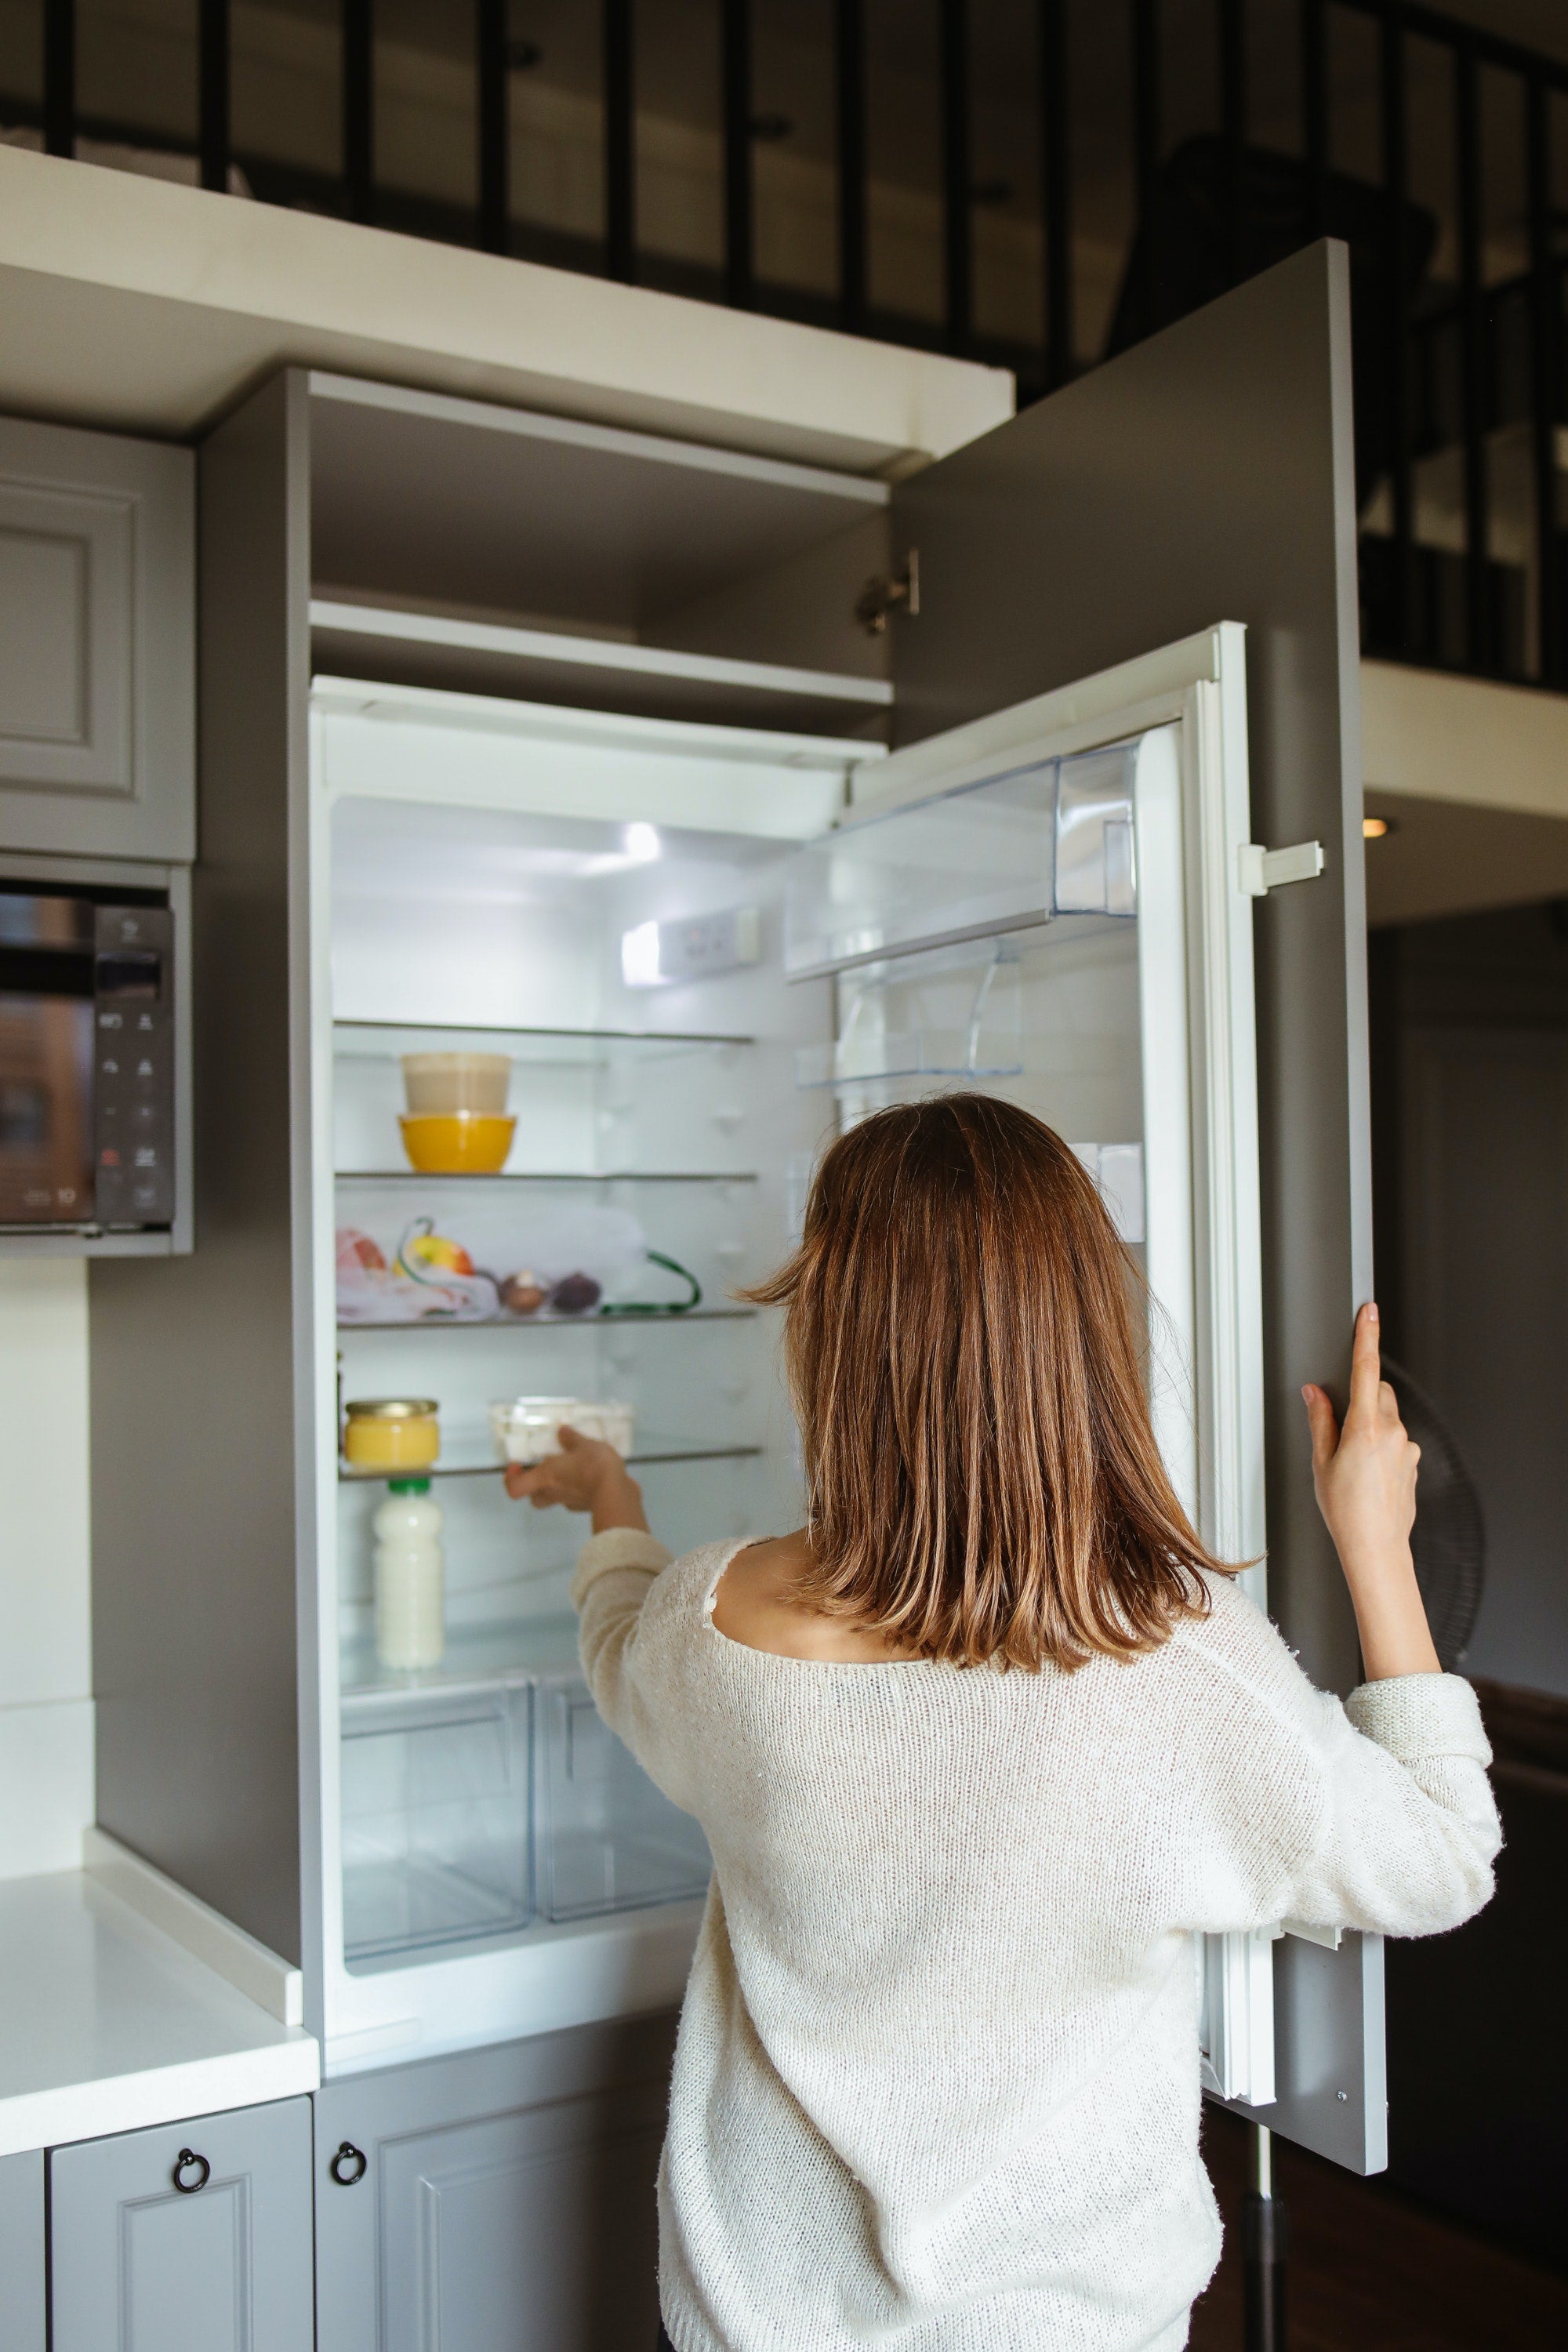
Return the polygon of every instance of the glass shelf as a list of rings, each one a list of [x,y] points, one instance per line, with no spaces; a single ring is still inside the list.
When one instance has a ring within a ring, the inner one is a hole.
[[[751,1307],[603,1307],[574,1315],[540,1311],[531,1316],[501,1315],[467,1317],[434,1315],[405,1319],[342,1319],[335,1326],[340,1335],[365,1331],[415,1331],[471,1329],[589,1328],[603,1331],[706,1321],[754,1319],[758,1310]]]
[[[334,1178],[337,1184],[389,1182],[427,1185],[462,1184],[536,1185],[640,1183],[649,1184],[725,1183],[752,1183],[759,1181],[756,1171],[665,1171],[617,1170],[598,1171],[510,1171],[486,1174],[471,1172],[432,1173],[405,1169],[335,1170]]]
[[[577,1622],[574,1614],[530,1619],[500,1621],[448,1628],[446,1654],[438,1666],[411,1671],[385,1667],[377,1658],[373,1638],[363,1637],[344,1643],[340,1654],[340,1685],[344,1700],[472,1687],[492,1688],[579,1671]]]
[[[508,1465],[498,1462],[491,1448],[480,1455],[474,1445],[455,1447],[446,1457],[424,1468],[356,1468],[339,1459],[338,1482],[343,1485],[384,1483],[390,1478],[480,1476],[500,1476]],[[752,1458],[760,1456],[765,1449],[757,1444],[709,1444],[701,1442],[648,1437],[639,1441],[627,1460],[630,1467]]]
[[[756,1041],[746,1034],[702,1033],[655,1033],[612,1030],[584,1030],[337,1020],[333,1024],[333,1051],[338,1058],[385,1060],[425,1050],[506,1051],[515,1062],[537,1066],[605,1067],[658,1060],[705,1051],[749,1046]]]

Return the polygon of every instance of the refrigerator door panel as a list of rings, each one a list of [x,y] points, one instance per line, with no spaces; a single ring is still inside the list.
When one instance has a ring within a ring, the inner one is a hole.
[[[1264,1549],[1263,1393],[1256,1063],[1244,631],[1228,624],[1059,695],[1040,697],[892,757],[875,775],[858,823],[795,858],[785,899],[853,907],[855,923],[891,935],[913,930],[919,902],[877,910],[864,877],[922,872],[921,849],[958,808],[982,837],[994,793],[1012,827],[1017,776],[1052,776],[1055,789],[1037,814],[1037,841],[1014,844],[1011,870],[1048,864],[1047,896],[1062,912],[1029,929],[854,966],[840,976],[834,1083],[845,1118],[943,1081],[1008,1094],[1076,1143],[1125,1240],[1141,1250],[1152,1296],[1150,1375],[1155,1432],[1174,1485],[1207,1543],[1227,1559],[1258,1559]],[[1199,1969],[1205,2086],[1255,2108],[1273,2100],[1272,1935],[1212,1937]],[[965,966],[976,1005],[966,1037],[952,1014],[921,1026],[907,1010]],[[1088,987],[1096,1025],[1086,1034],[1077,991]],[[1260,1604],[1267,1593],[1261,1564],[1246,1580]],[[821,940],[830,925],[814,915],[801,933]]]
[[[897,735],[914,751],[894,755],[886,783],[918,792],[921,740],[950,730],[942,782],[964,737],[984,758],[986,714],[1055,690],[1063,733],[1094,716],[1106,672],[1152,646],[1173,646],[1222,615],[1246,625],[1251,796],[1256,842],[1269,849],[1321,842],[1326,865],[1320,879],[1272,892],[1257,905],[1257,1026],[1265,1406],[1271,1611],[1315,1680],[1344,1694],[1360,1676],[1353,1616],[1313,1498],[1298,1389],[1309,1378],[1343,1394],[1353,1310],[1372,1291],[1357,618],[1347,255],[1325,243],[1300,254],[900,485],[891,497],[895,565],[919,550],[921,612],[891,618]],[[1387,2161],[1378,1954],[1350,1935],[1332,1955],[1287,1936],[1273,1947],[1279,2081],[1269,2125],[1355,2170],[1374,2171]]]

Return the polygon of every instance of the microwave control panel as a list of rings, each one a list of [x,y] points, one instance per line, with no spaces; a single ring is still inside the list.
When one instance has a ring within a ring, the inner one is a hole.
[[[174,1037],[173,1014],[174,923],[168,908],[100,904],[95,910],[93,993],[94,1066],[93,1069],[94,1221],[110,1230],[170,1224],[174,1213]]]

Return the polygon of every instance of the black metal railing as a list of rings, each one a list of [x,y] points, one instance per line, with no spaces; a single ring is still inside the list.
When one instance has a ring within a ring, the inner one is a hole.
[[[526,0],[429,0],[429,52],[461,100],[468,164],[441,175],[409,163],[408,89],[399,142],[390,136],[376,0],[339,0],[336,30],[305,11],[335,89],[336,135],[318,152],[261,121],[228,0],[185,0],[193,63],[187,101],[122,100],[137,77],[104,66],[107,11],[85,0],[40,0],[37,86],[0,92],[0,125],[64,156],[109,142],[181,152],[202,186],[256,196],[1011,365],[1026,400],[1050,389],[1321,234],[1343,235],[1352,247],[1364,637],[1370,651],[1568,688],[1568,544],[1560,518],[1568,269],[1568,68],[1409,0],[1196,0],[1207,113],[1194,121],[1194,9],[1173,36],[1164,0],[1036,0],[1032,10],[979,0],[709,0],[711,90],[690,112],[687,196],[712,230],[674,236],[649,193],[660,61],[637,0],[584,0],[597,60],[552,88],[576,127],[591,122],[596,219],[531,196],[528,97],[539,98],[552,67],[522,30]],[[821,266],[782,271],[765,258],[779,197],[760,162],[767,142],[822,180],[832,250]],[[784,18],[798,49],[813,27],[826,131],[809,152],[786,115],[758,109]],[[923,242],[926,295],[889,267],[891,189],[907,256]],[[1126,223],[1114,288],[1106,286],[1106,217]],[[908,155],[922,105],[931,136],[918,167]],[[1011,272],[1005,301],[993,289],[1003,243]],[[1493,118],[1518,121],[1500,155]],[[397,38],[419,12],[402,0]],[[897,74],[903,116],[885,96]]]

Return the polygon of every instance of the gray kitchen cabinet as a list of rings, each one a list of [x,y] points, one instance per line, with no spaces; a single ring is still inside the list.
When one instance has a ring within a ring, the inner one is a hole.
[[[189,862],[195,856],[195,462],[191,452],[151,442],[0,418],[0,850]]]
[[[651,2352],[658,2328],[655,2182],[666,2111],[674,2020],[665,2016],[581,2028],[340,2080],[316,2095],[317,2320],[319,2352]]]
[[[57,2148],[49,2151],[49,2273],[53,2352],[311,2352],[311,2102],[301,2097]]]
[[[44,2161],[41,2152],[32,2151],[0,2158],[0,2343],[7,2352],[45,2352],[47,2337]]]

